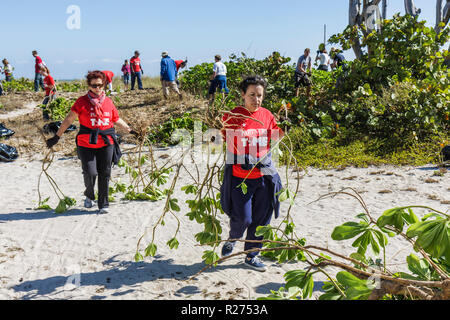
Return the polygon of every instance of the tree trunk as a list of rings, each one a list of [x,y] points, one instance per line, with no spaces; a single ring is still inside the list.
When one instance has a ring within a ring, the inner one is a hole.
[[[413,0],[404,0],[405,10],[406,14],[408,14],[412,16],[417,16],[420,14],[421,10],[415,7],[414,2]]]
[[[442,22],[446,25],[448,24],[450,17],[450,0],[447,0],[445,6],[442,10],[442,0],[437,0],[436,5],[436,20],[435,29],[436,33],[440,33],[442,30],[444,28],[438,25]]]
[[[361,0],[349,0],[349,25],[352,26],[359,25],[361,19],[360,16],[361,4]],[[352,47],[354,51],[355,55],[357,59],[360,59],[363,55],[360,43],[358,38],[353,38],[352,41]]]
[[[441,29],[439,25],[441,22],[443,17],[442,16],[442,0],[436,0],[436,20],[435,29],[436,33],[439,33]]]
[[[385,20],[387,16],[387,0],[383,0],[382,3],[382,16],[383,20]]]
[[[443,20],[442,20],[445,24],[446,26],[449,22],[450,18],[450,0],[447,0],[443,12]]]

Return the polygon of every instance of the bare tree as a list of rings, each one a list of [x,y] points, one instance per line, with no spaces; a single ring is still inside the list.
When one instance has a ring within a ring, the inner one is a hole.
[[[442,22],[443,22],[445,27],[445,25],[447,25],[450,19],[450,0],[446,0],[446,4],[443,9],[442,6],[442,0],[437,0],[436,3],[436,18],[435,31],[438,33],[444,28],[440,26],[441,21]]]
[[[414,0],[404,0],[405,10],[406,14],[408,14],[412,16],[417,16],[421,13],[421,9],[416,8],[414,2]]]
[[[367,28],[361,29],[366,37],[369,33],[369,32],[376,28],[380,30],[381,26],[378,22],[378,19],[381,18],[379,13],[378,6],[382,0],[364,0],[361,4],[361,0],[349,0],[349,25],[352,26],[361,25],[365,24]],[[355,53],[356,58],[359,59],[361,58],[363,54],[360,42],[358,38],[352,38],[352,46]]]

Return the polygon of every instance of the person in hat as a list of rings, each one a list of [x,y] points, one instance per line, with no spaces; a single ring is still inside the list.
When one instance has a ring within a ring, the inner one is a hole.
[[[139,90],[143,90],[142,79],[143,78],[141,78],[144,73],[144,71],[142,67],[141,61],[139,57],[140,55],[139,51],[136,50],[133,57],[130,59],[131,75],[131,90],[134,90],[135,83],[137,78],[138,86]]]
[[[176,77],[177,73],[176,64],[174,60],[169,56],[167,51],[162,52],[160,77],[164,98],[167,99],[169,94],[169,88],[174,91],[178,94],[180,100],[182,100],[182,95],[179,90],[176,83]]]
[[[215,94],[217,87],[222,94],[222,99],[224,99],[226,94],[228,96],[229,90],[227,87],[227,69],[225,64],[221,61],[222,59],[220,55],[215,55],[215,62],[213,66],[213,73],[211,77],[210,87],[208,92],[209,96],[209,106],[213,105],[215,98]]]
[[[340,51],[339,49],[332,47],[330,51],[330,55],[333,60],[331,67],[333,70],[340,67],[345,65],[345,63],[344,63],[346,60],[344,56]]]
[[[84,203],[84,208],[92,208],[95,197],[95,192],[94,187],[98,176],[98,202],[99,214],[104,214],[108,213],[109,201],[109,185],[112,163],[117,164],[120,158],[121,154],[114,127],[117,126],[129,134],[138,135],[135,131],[131,129],[127,123],[119,117],[119,113],[113,102],[104,92],[106,77],[102,71],[96,70],[88,73],[86,77],[87,83],[89,90],[86,94],[77,99],[56,133],[53,137],[46,140],[47,147],[51,148],[59,142],[61,136],[78,117],[80,125],[80,130],[76,136],[77,152],[79,158],[82,166],[85,189],[84,195],[86,196]]]

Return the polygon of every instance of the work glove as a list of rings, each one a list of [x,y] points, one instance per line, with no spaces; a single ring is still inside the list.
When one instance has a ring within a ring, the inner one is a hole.
[[[53,137],[46,140],[46,144],[48,148],[52,148],[53,146],[57,144],[60,138],[60,137],[55,134]]]
[[[134,130],[131,130],[129,133],[135,136],[138,141],[143,141],[144,139],[139,133]]]

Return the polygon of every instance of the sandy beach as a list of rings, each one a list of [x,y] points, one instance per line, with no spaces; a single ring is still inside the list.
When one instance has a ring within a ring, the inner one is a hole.
[[[179,188],[189,183],[189,175],[182,174],[174,196],[179,199],[181,210],[178,214],[181,224],[178,236],[179,248],[172,250],[165,244],[173,235],[177,226],[175,218],[167,217],[165,226],[159,226],[154,239],[158,249],[156,257],[147,257],[141,262],[133,262],[139,237],[156,223],[163,211],[164,201],[149,202],[118,199],[112,203],[108,214],[98,216],[96,208],[88,209],[83,208],[83,182],[79,160],[74,157],[57,157],[48,171],[66,195],[76,198],[77,205],[64,214],[56,214],[52,211],[34,210],[38,200],[37,184],[43,155],[36,155],[32,160],[22,157],[11,163],[0,163],[1,186],[0,191],[0,299],[253,299],[270,294],[270,290],[278,290],[283,284],[285,271],[307,267],[300,263],[288,263],[281,265],[263,258],[269,269],[263,273],[246,268],[243,264],[243,256],[234,257],[202,273],[194,279],[188,280],[203,268],[202,253],[207,248],[198,246],[194,235],[202,230],[202,226],[184,216],[189,210],[185,200],[190,198]],[[337,242],[330,238],[333,228],[347,221],[357,221],[355,216],[364,211],[354,197],[342,195],[315,202],[320,196],[349,187],[360,193],[373,216],[377,218],[386,210],[397,206],[424,205],[445,212],[450,209],[450,184],[447,172],[439,176],[434,173],[439,169],[430,165],[421,167],[392,167],[347,168],[340,170],[321,170],[310,168],[301,174],[299,193],[291,213],[296,225],[296,233],[307,239],[307,244],[325,247],[347,255],[355,251],[351,246],[352,240]],[[408,243],[398,238],[390,238],[386,254],[389,271],[406,271],[405,257],[413,251]],[[41,194],[52,197],[49,202],[52,207],[56,206],[56,197],[44,178],[41,187]],[[312,299],[319,297],[325,276],[317,275]],[[282,202],[280,218],[272,221],[272,225],[279,225],[287,212],[288,202]],[[127,178],[122,168],[114,167],[112,180]],[[228,233],[228,216],[220,215],[224,239]],[[160,149],[155,151],[156,158],[162,158],[174,150]],[[291,188],[295,189],[297,173],[289,170]],[[151,238],[150,231],[141,243],[140,251],[144,250]],[[278,168],[282,179],[286,181],[285,168]],[[428,212],[417,209],[416,214],[421,217]],[[235,250],[243,250],[243,244],[238,244]],[[339,270],[329,269],[332,275]]]

